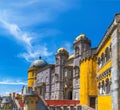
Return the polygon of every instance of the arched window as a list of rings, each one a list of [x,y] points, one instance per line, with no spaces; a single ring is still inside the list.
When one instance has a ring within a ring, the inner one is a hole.
[[[60,59],[56,58],[56,64],[59,64],[59,60]]]
[[[76,47],[75,50],[75,54],[76,56],[79,55],[79,47]]]
[[[110,92],[110,84],[111,86],[109,79],[107,77],[106,82],[106,94],[109,94]]]
[[[75,76],[79,76],[79,67],[76,66],[74,69],[75,73]]]
[[[34,76],[34,72],[32,72],[32,78]]]
[[[103,94],[102,93],[102,84],[100,82],[98,83],[99,95]]]
[[[98,69],[100,69],[102,65],[101,64],[101,58],[99,56],[98,61]]]
[[[106,63],[110,58],[110,48],[107,47],[105,52],[106,54]]]
[[[76,67],[75,69],[75,73],[78,74],[79,74],[79,67]]]
[[[67,72],[68,72],[66,68],[64,71],[64,77],[67,77]]]
[[[101,56],[102,65],[106,64],[105,63],[105,54],[103,52]]]
[[[105,94],[105,83],[106,82],[102,81],[102,94]]]

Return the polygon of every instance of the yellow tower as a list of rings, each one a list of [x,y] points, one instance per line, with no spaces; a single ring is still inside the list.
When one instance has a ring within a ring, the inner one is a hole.
[[[41,57],[37,60],[33,61],[33,62],[30,66],[28,70],[28,87],[33,87],[34,82],[35,83],[38,70],[41,68],[42,68],[47,65],[47,62],[41,59]]]
[[[93,50],[88,50],[84,55],[81,60],[80,69],[80,104],[83,105],[87,105],[91,107],[95,108],[96,102],[97,92],[97,88],[96,73],[96,57],[95,55],[91,55],[92,51],[95,51]]]

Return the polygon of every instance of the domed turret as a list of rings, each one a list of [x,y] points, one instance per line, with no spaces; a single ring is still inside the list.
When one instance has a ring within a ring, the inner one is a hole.
[[[74,58],[74,53],[72,56],[71,54],[68,58],[68,60],[70,60]]]
[[[87,40],[87,36],[86,38],[85,34],[79,34],[81,35],[77,36],[74,42],[77,42],[81,40]]]
[[[77,56],[82,55],[83,52],[89,49],[90,49],[91,45],[91,41],[87,38],[85,34],[81,34],[75,38],[73,45],[74,49],[74,53],[75,57],[79,57]]]
[[[33,61],[31,65],[30,64],[30,68],[35,67],[43,67],[49,64],[44,60],[41,59],[41,57],[37,60]]]
[[[41,58],[40,56],[38,60],[33,61],[28,70],[28,87],[34,87],[34,84],[36,80],[36,78],[38,71],[39,70],[44,67],[48,65],[48,64],[45,60],[41,59]]]
[[[59,64],[59,66],[61,62],[63,64],[66,60],[67,58],[68,60],[69,54],[69,53],[66,49],[62,47],[63,48],[59,48],[56,53],[56,64]]]
[[[62,47],[63,48],[59,48],[57,51],[58,53],[61,52],[67,52],[67,50],[66,49]]]
[[[84,34],[79,34],[81,35],[77,36],[75,40],[78,41],[78,40],[86,38]]]

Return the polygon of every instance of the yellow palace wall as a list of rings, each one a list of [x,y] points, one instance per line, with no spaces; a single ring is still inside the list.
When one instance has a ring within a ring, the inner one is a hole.
[[[99,96],[98,99],[98,110],[112,110],[112,103],[111,105],[112,100],[111,96]]]
[[[97,89],[96,74],[96,57],[94,56],[95,57],[88,58],[82,61],[80,65],[80,104],[85,105],[89,105],[89,96],[97,96]]]
[[[103,94],[105,95],[98,95],[98,110],[112,110],[112,99],[111,95]],[[112,67],[112,64],[111,59],[107,61],[100,69],[97,69],[97,75],[99,75],[106,71],[108,69]],[[98,55],[97,56],[98,58],[101,57],[102,53],[104,53],[107,47],[110,47],[111,43],[111,38],[109,38],[103,45],[101,49],[98,51]],[[106,80],[107,78],[110,79],[112,75],[110,74],[112,73],[108,73],[111,75],[108,75],[99,80],[97,80],[97,86],[98,84],[99,83]],[[97,67],[98,68],[98,64]]]

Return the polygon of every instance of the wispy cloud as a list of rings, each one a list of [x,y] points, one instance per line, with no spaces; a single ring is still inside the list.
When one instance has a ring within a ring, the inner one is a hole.
[[[69,9],[73,7],[73,2],[70,2],[73,0],[19,0],[15,1],[17,0],[13,0],[11,1],[7,0],[8,3],[6,3],[6,1],[1,0],[0,3],[1,8],[0,9],[0,17],[7,20],[7,21],[16,23],[17,24],[21,26],[29,26],[35,24],[41,23],[42,24],[48,22],[50,22],[54,20],[63,12],[68,10]],[[72,3],[72,7],[71,6]]]
[[[1,22],[6,29],[12,34],[14,38],[24,44],[29,46],[30,48],[31,46],[31,40],[32,40],[34,39],[27,34],[29,33],[24,32],[20,29],[18,25],[10,23],[2,19],[0,19]]]
[[[32,60],[36,58],[40,55],[44,56],[46,57],[52,55],[52,52],[48,52],[48,50],[46,46],[45,45],[39,46],[41,45],[34,45],[33,47],[32,41],[34,41],[34,37],[31,37],[30,34],[27,33],[22,31],[18,25],[17,24],[13,24],[6,21],[2,19],[0,19],[0,21],[6,29],[7,29],[14,39],[16,39],[19,43],[20,41],[20,44],[24,45],[25,49],[26,47],[26,52],[20,53],[18,56],[25,58],[25,60],[29,62],[34,61]]]
[[[0,84],[5,85],[27,85],[27,82],[25,82],[18,80],[14,81],[12,80],[7,80],[9,79],[1,81],[0,80]]]
[[[26,52],[19,54],[19,56],[25,58],[26,61],[30,62],[34,60],[40,56],[42,56],[47,57],[52,55],[53,53],[52,52],[48,52],[48,50],[46,46],[42,46],[38,45],[36,47],[28,48],[27,52]]]
[[[26,30],[22,30],[26,27],[34,25],[39,23],[39,25],[43,24],[44,23],[51,22],[56,19],[56,17],[60,15],[60,13],[65,11],[72,7],[70,7],[71,0],[70,1],[66,0],[67,1],[55,0],[29,0],[31,1],[23,0],[18,0],[16,3],[16,0],[14,0],[11,2],[8,0],[9,4],[10,5],[6,5],[3,1],[0,1],[1,8],[0,11],[0,21],[4,27],[12,36],[15,40],[25,47],[26,51],[18,54],[19,57],[23,57],[26,61],[30,62],[39,57],[40,55],[44,57],[44,56],[47,57],[53,55],[53,53],[51,52],[49,52],[49,47],[46,46],[43,42],[39,42],[39,44],[36,44],[36,41],[41,38],[51,35],[59,33],[59,30],[55,29],[53,30],[50,28],[45,30],[45,31],[37,34],[40,34],[36,36],[40,36],[37,38],[31,34],[33,34],[27,27]],[[42,28],[41,28],[38,30],[42,30]]]

